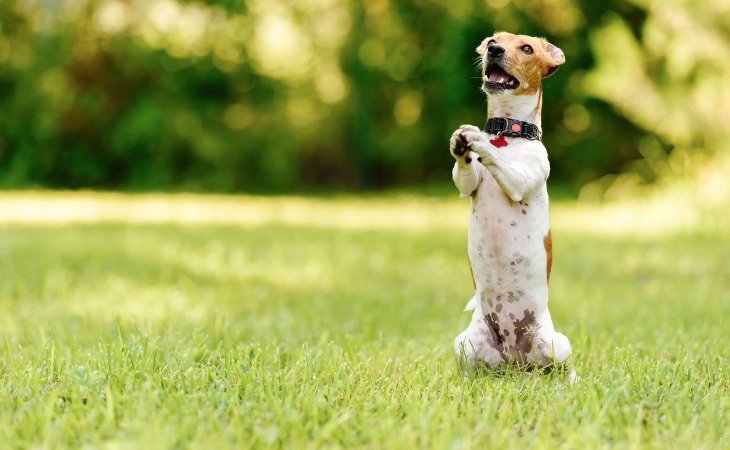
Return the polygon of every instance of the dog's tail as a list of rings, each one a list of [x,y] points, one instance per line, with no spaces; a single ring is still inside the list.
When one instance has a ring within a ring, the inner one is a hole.
[[[473,311],[476,309],[476,304],[477,300],[476,299],[476,295],[474,295],[469,301],[466,306],[464,310],[464,312]]]

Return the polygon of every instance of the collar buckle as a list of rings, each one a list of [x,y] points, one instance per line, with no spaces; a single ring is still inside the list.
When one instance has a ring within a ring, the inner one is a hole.
[[[525,137],[529,140],[540,140],[541,138],[541,134],[538,128],[533,124],[526,124],[529,125],[525,127],[527,131],[526,132]]]
[[[509,131],[509,120],[507,119],[497,118],[493,120],[492,125],[496,125],[498,121],[502,121],[504,125],[503,126],[501,130],[495,127],[494,131],[495,131],[497,136],[501,136],[505,133]]]

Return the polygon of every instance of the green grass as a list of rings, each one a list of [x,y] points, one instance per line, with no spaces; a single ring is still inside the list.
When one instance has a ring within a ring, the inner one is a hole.
[[[398,197],[313,199],[10,193],[0,199],[0,448],[435,448],[730,448],[730,339],[730,231],[716,211],[695,211],[692,221],[673,204],[604,207],[555,204],[552,211],[555,260],[551,282],[551,311],[556,327],[571,339],[580,382],[570,388],[563,373],[541,374],[505,370],[465,379],[457,370],[452,351],[453,338],[468,324],[469,315],[461,311],[472,292],[466,253],[466,201],[453,198]],[[663,210],[661,221],[642,216]]]

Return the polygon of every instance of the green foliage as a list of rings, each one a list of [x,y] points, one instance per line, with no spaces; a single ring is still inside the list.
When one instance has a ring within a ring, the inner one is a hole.
[[[546,81],[544,117],[545,141],[551,153],[553,179],[577,188],[604,175],[629,171],[640,184],[680,172],[663,170],[666,166],[698,168],[697,155],[727,153],[724,136],[706,136],[701,124],[727,108],[721,76],[729,49],[723,37],[729,22],[709,13],[714,0],[702,0],[707,9],[688,3],[567,0],[528,2],[458,0],[450,2],[391,0],[321,0],[295,3],[283,0],[177,1],[106,0],[41,2],[5,0],[0,7],[0,187],[30,186],[145,190],[280,191],[333,188],[344,189],[447,182],[450,161],[445,144],[453,129],[463,123],[481,124],[485,118],[485,97],[480,91],[474,49],[485,36],[498,29],[545,36],[567,53],[567,64]],[[705,31],[681,42],[702,47],[707,40],[714,50],[692,58],[685,67],[677,60],[675,47],[692,54],[692,47],[666,43],[666,35],[683,36],[687,27]],[[676,124],[694,124],[688,132],[673,133]],[[693,99],[687,114],[680,114],[687,94]],[[654,124],[668,117],[667,126]]]
[[[274,199],[164,198],[167,213],[205,207],[221,213],[205,216],[210,223],[138,223],[165,218],[135,215],[150,197],[88,196],[69,197],[64,212],[83,202],[78,214],[106,206],[119,215],[119,223],[51,223],[0,224],[0,337],[0,441],[3,448],[201,448],[472,448],[487,447],[522,448],[727,448],[730,393],[726,340],[730,285],[730,235],[725,225],[663,230],[655,221],[650,239],[624,232],[622,220],[600,232],[584,226],[579,233],[566,227],[582,219],[608,218],[607,212],[554,204],[554,264],[551,282],[551,311],[557,327],[572,339],[575,365],[583,380],[569,388],[563,374],[524,373],[512,368],[465,379],[456,369],[451,340],[467,325],[469,316],[461,311],[472,290],[464,246],[464,223],[449,218],[466,209],[465,201],[399,197],[367,200]],[[239,217],[226,215],[233,201],[250,212]],[[315,210],[317,215],[285,216],[282,211]],[[406,210],[415,220],[393,222]],[[351,209],[368,219],[352,221]],[[26,205],[40,199],[25,197]]]
[[[730,110],[730,86],[725,75],[730,69],[730,42],[727,38],[730,28],[727,6],[715,1],[698,3],[650,1],[632,1],[649,13],[638,32],[628,27],[622,18],[611,14],[606,15],[601,25],[592,31],[590,42],[597,63],[595,69],[584,79],[586,92],[615,106],[623,115],[646,131],[638,146],[642,158],[627,163],[627,173],[618,180],[608,177],[608,183],[621,184],[630,189],[648,179],[686,178],[698,175],[715,197],[720,187],[705,182],[710,173],[725,170],[730,152],[730,131],[725,127],[714,126],[720,116]]]

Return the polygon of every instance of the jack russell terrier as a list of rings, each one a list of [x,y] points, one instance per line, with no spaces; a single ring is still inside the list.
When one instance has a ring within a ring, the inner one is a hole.
[[[450,141],[450,152],[456,160],[452,177],[462,197],[471,197],[471,212],[468,224],[468,252],[476,293],[465,309],[473,311],[471,323],[455,340],[456,355],[472,370],[482,362],[491,367],[507,363],[542,367],[566,363],[572,352],[568,338],[555,330],[548,307],[548,283],[551,271],[552,251],[546,183],[550,169],[547,152],[541,140],[542,79],[554,73],[565,60],[564,52],[544,39],[501,32],[484,40],[476,50],[481,57],[483,76],[482,90],[488,95],[488,118],[484,132],[472,125],[464,125],[454,132]],[[572,368],[567,382],[572,384],[577,379]]]

